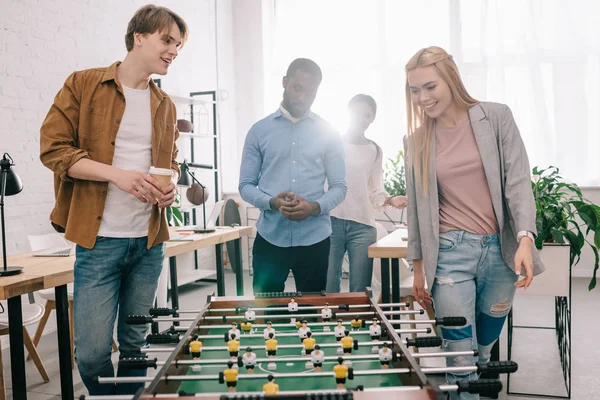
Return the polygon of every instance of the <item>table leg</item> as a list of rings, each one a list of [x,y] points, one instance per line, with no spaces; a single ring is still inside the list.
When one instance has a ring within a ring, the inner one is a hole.
[[[389,275],[390,273],[389,258],[381,258],[381,269],[382,303],[390,303],[390,279]]]
[[[170,268],[169,273],[170,273],[171,289],[171,298],[172,308],[179,309],[178,288],[177,271],[177,267],[176,258],[177,257],[173,256],[169,258],[169,264]],[[179,322],[174,322],[173,325],[175,326],[179,326]]]
[[[222,258],[222,244],[216,244],[215,247],[216,269],[217,277],[217,296],[225,296],[224,268]]]
[[[21,303],[21,296],[17,296],[8,299],[9,328],[10,350],[13,399],[27,399],[24,346],[22,312]]]
[[[236,273],[236,282],[237,296],[244,296],[244,275],[242,260],[242,254],[241,239],[237,239],[234,241],[235,249],[235,253],[236,263],[238,266]]]
[[[58,346],[61,389],[61,398],[70,400],[74,399],[74,393],[72,371],[72,366],[70,338],[69,308],[68,304],[67,285],[55,286],[56,308],[57,328]]]

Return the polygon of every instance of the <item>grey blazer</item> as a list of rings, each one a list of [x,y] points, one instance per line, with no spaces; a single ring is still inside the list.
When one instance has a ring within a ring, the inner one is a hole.
[[[525,148],[509,107],[503,104],[483,102],[469,109],[470,121],[483,164],[495,213],[500,230],[500,241],[503,258],[509,267],[514,268],[514,257],[518,248],[517,233],[521,231],[529,231],[536,235],[536,214],[535,203],[531,186],[531,172]],[[428,175],[429,195],[425,195],[422,189],[416,184],[414,174],[408,167],[406,160],[406,186],[408,201],[408,252],[407,259],[412,260],[423,259],[425,272],[429,288],[433,285],[437,266],[439,242],[439,206],[435,151],[435,140],[433,140]],[[534,276],[545,270],[535,246],[533,252]],[[405,155],[408,149],[406,136],[404,142]]]

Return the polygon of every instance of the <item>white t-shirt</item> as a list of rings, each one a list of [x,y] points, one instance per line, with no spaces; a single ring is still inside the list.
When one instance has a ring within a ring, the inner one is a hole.
[[[385,190],[383,183],[382,158],[382,153],[373,142],[364,145],[354,144],[344,142],[346,168],[347,194],[343,202],[330,212],[331,216],[338,218],[352,221],[375,227],[375,211],[383,211],[385,200],[389,195]]]
[[[312,363],[323,363],[324,361],[324,352],[321,350],[315,350],[310,354]]]
[[[298,303],[294,302],[294,303],[289,302],[291,303],[288,303],[288,311],[290,312],[294,312],[298,311]]]
[[[338,327],[340,326],[336,326],[334,329],[334,333],[336,337],[341,337],[345,336],[345,332],[346,328],[344,326]]]
[[[273,338],[275,338],[275,335],[276,333],[274,328],[265,328],[263,331],[265,340],[269,339],[269,333],[273,333]]]
[[[331,309],[323,309],[322,308],[321,313],[322,318],[330,318],[332,317],[332,313]]]
[[[112,120],[104,122],[111,128],[118,126],[115,142],[115,149],[112,166],[126,170],[147,173],[151,165],[152,159],[152,125],[149,88],[142,90],[133,89],[123,86],[126,105],[122,119],[119,124]],[[133,238],[147,236],[152,207],[152,203],[142,203],[133,195],[119,189],[116,185],[109,183],[104,210],[98,234],[100,236],[119,238]]]
[[[246,311],[244,315],[246,320],[250,321],[254,321],[256,312],[252,311]]]
[[[390,361],[392,358],[392,353],[391,349],[383,347],[379,350],[379,357],[380,361]]]
[[[247,351],[242,357],[242,361],[244,365],[254,366],[256,363],[257,356],[255,353],[251,352],[249,356],[248,355]]]
[[[372,325],[369,328],[370,337],[371,336],[380,336],[381,334],[381,326],[379,325],[376,326]]]

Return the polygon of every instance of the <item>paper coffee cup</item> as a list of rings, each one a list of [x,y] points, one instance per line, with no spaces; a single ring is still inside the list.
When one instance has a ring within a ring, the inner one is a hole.
[[[161,188],[165,188],[167,186],[171,183],[171,179],[173,175],[173,171],[169,169],[150,167],[149,173],[152,177],[158,181],[161,187]]]

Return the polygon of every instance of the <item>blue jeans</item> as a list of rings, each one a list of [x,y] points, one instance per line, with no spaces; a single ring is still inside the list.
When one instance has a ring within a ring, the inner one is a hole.
[[[329,256],[329,264],[327,278],[327,293],[334,293],[341,292],[342,266],[345,253],[348,252],[349,260],[349,288],[350,292],[360,292],[364,291],[366,287],[371,286],[372,275],[373,271],[373,259],[368,257],[368,247],[377,241],[377,231],[375,227],[348,220],[331,217],[332,233],[330,237],[331,241],[331,246]]]
[[[489,361],[492,347],[500,335],[503,325],[512,305],[515,292],[514,284],[518,277],[504,261],[501,252],[498,234],[490,235],[476,235],[457,230],[440,234],[439,254],[435,280],[432,289],[436,317],[461,316],[466,317],[467,325],[460,327],[439,327],[439,333],[443,340],[443,347],[448,351],[478,350],[478,358],[462,356],[446,358],[447,367],[458,366],[474,366],[477,361],[485,363]],[[476,380],[479,374],[474,373],[447,373],[446,378],[448,383],[453,384],[460,380]],[[452,393],[451,399],[479,399],[479,395],[466,393],[459,395]]]
[[[148,325],[130,325],[125,323],[126,316],[134,314],[142,314],[147,315],[154,302],[158,280],[162,267],[165,254],[165,243],[147,249],[147,237],[137,238],[116,238],[98,237],[94,248],[90,250],[77,245],[74,272],[74,333],[75,357],[82,380],[91,395],[132,394],[144,384],[100,384],[94,381],[98,377],[114,377],[114,371],[111,359],[111,348],[114,326],[118,311],[117,337],[119,345],[120,358],[140,357],[138,350],[146,344],[145,337],[148,329]],[[117,376],[146,376],[146,370],[118,370]]]

